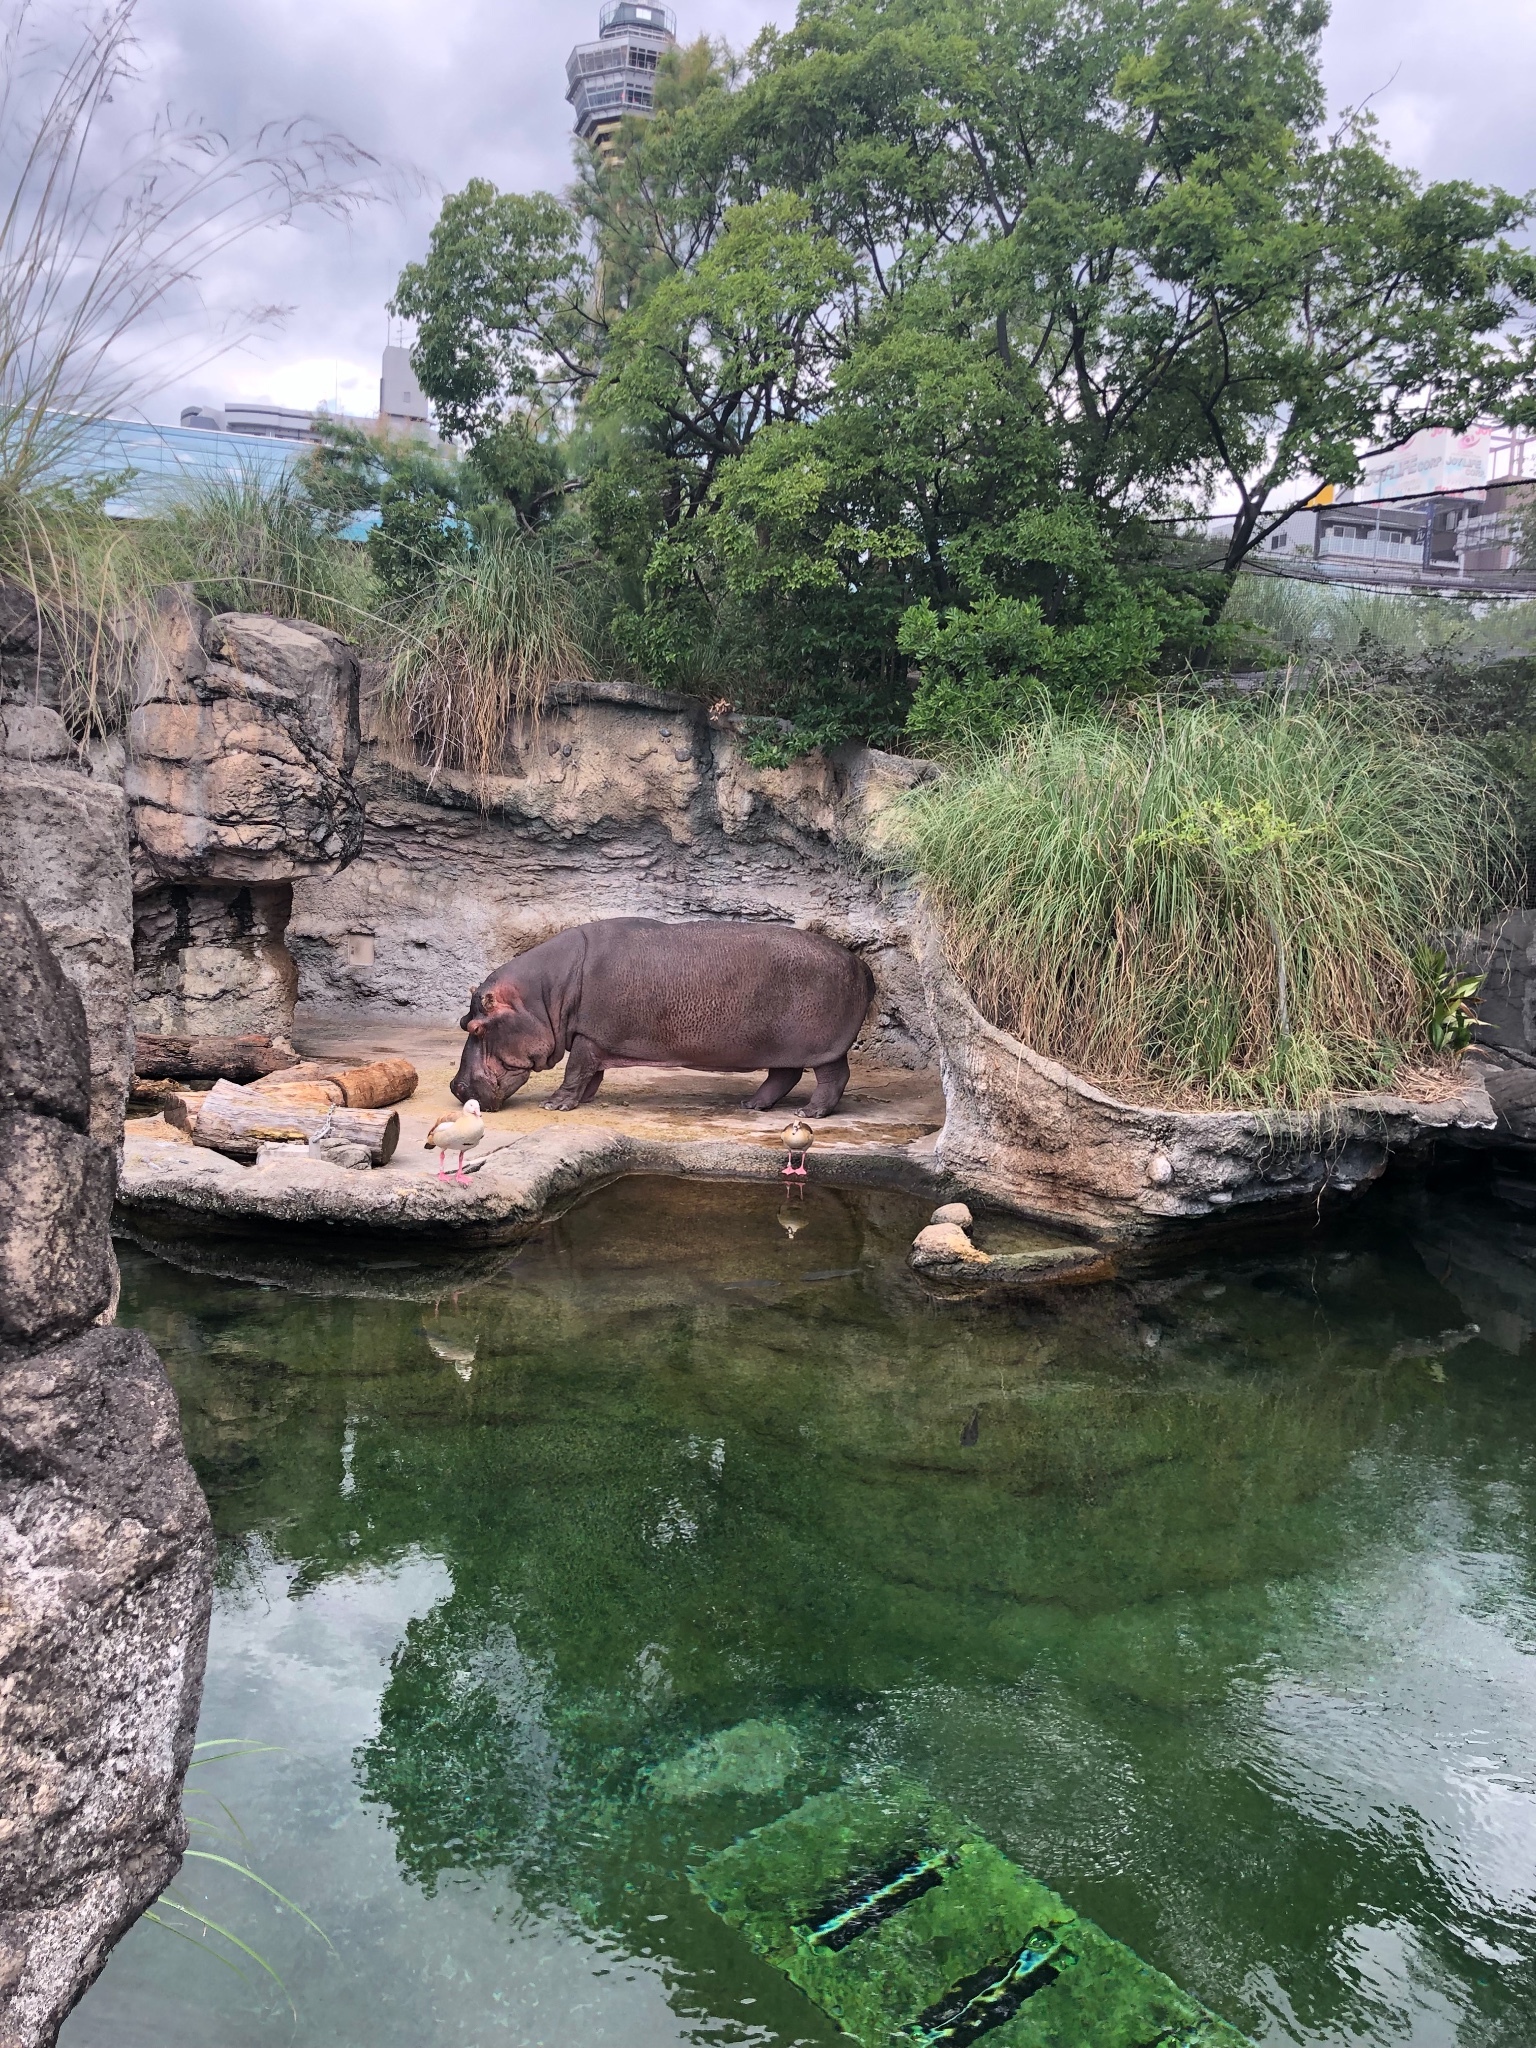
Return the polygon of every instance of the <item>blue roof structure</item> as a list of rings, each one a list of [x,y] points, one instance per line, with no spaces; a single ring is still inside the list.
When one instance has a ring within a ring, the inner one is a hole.
[[[268,486],[290,472],[311,443],[128,420],[106,419],[81,424],[53,467],[59,482],[85,484],[106,477],[124,476],[124,481],[103,506],[110,517],[126,519],[152,516],[162,502],[203,481],[249,479]],[[376,511],[359,514],[343,531],[344,538],[362,539],[379,518]]]

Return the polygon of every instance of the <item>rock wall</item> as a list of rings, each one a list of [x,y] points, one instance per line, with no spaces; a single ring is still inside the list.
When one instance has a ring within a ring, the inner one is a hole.
[[[89,1033],[91,1134],[116,1146],[132,1062],[133,1002],[132,915],[128,851],[128,813],[122,789],[84,773],[60,716],[46,706],[0,706],[0,882],[27,902],[82,1003]]]
[[[102,1967],[111,1945],[176,1874],[186,1842],[180,1795],[195,1736],[211,1600],[213,1549],[208,1512],[182,1449],[175,1400],[158,1357],[138,1334],[94,1325],[110,1307],[116,1278],[107,1230],[116,1175],[112,1136],[92,1129],[103,1113],[81,999],[24,900],[0,889],[0,1170],[0,2048],[36,2048],[53,2042],[62,2019]],[[68,809],[55,815],[54,857],[62,862]],[[46,868],[48,845],[31,853]]]
[[[472,987],[510,955],[578,921],[608,915],[757,918],[818,928],[864,955],[876,977],[878,999],[860,1044],[869,1055],[914,1068],[933,1064],[934,1044],[907,932],[908,897],[861,856],[878,843],[880,815],[893,798],[934,772],[930,765],[851,746],[777,770],[752,768],[733,726],[712,724],[702,703],[621,684],[587,683],[564,688],[479,805],[465,778],[404,772],[369,748],[358,774],[366,794],[367,826],[361,854],[335,877],[297,880],[287,942],[298,964],[304,1014],[333,1019],[399,1013],[458,1016]]]

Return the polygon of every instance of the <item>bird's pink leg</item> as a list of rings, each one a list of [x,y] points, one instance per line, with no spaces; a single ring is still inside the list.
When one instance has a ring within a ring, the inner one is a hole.
[[[791,1161],[792,1155],[786,1157],[786,1162],[782,1170],[782,1174],[787,1177],[793,1175],[794,1169]]]
[[[461,1148],[459,1154],[457,1171],[454,1179],[463,1184],[469,1184],[472,1178],[464,1172],[464,1152]]]
[[[440,1149],[439,1154],[439,1166],[437,1177],[441,1180],[449,1178],[445,1172],[446,1152]]]
[[[805,1154],[800,1154],[801,1164],[793,1170],[798,1177],[806,1177],[807,1170],[804,1161]]]

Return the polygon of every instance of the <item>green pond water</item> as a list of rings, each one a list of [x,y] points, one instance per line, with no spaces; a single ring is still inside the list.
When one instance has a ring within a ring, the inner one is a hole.
[[[1351,1220],[1279,1249],[1208,1252],[1175,1271],[1003,1306],[933,1302],[902,1263],[922,1208],[901,1196],[633,1180],[602,1190],[516,1253],[313,1261],[273,1244],[124,1251],[123,1313],[167,1358],[221,1545],[202,1734],[265,1746],[195,1772],[207,1846],[241,1857],[320,1922],[332,1947],[229,1870],[190,1865],[177,1894],[268,1957],[296,2006],[147,1922],[132,1931],[63,2031],[66,2048],[233,2048],[278,2041],[362,2048],[643,2048],[681,2042],[832,2043],[834,2027],[689,1891],[687,1865],[817,1792],[899,1771],[960,1810],[1021,1865],[1260,2042],[1526,2048],[1536,2039],[1536,1225],[1521,1187],[1480,1183],[1382,1196]]]

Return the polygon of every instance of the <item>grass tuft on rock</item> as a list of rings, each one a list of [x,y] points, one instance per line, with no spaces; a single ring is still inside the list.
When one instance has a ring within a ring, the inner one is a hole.
[[[290,473],[271,477],[239,470],[230,476],[188,480],[159,504],[154,517],[139,523],[134,537],[149,585],[188,582],[197,598],[213,612],[259,612],[323,624],[354,640],[365,637],[378,611],[364,547],[339,538],[318,515],[300,480]]]
[[[1424,1056],[1423,997],[1411,960],[1420,944],[1473,923],[1508,898],[1513,842],[1507,805],[1471,752],[1427,729],[1406,704],[1317,693],[1188,703],[1147,700],[1087,713],[1044,710],[1001,752],[962,763],[903,802],[895,839],[939,921],[950,960],[985,1015],[1033,1048],[1121,1093],[1222,1105],[1310,1107],[1334,1093],[1389,1084],[1403,1062]]]
[[[447,563],[398,627],[380,702],[384,735],[398,752],[436,772],[461,771],[482,783],[502,770],[508,739],[518,726],[536,722],[551,684],[586,674],[573,588],[550,550],[536,539],[502,534],[488,539],[461,560]]]

